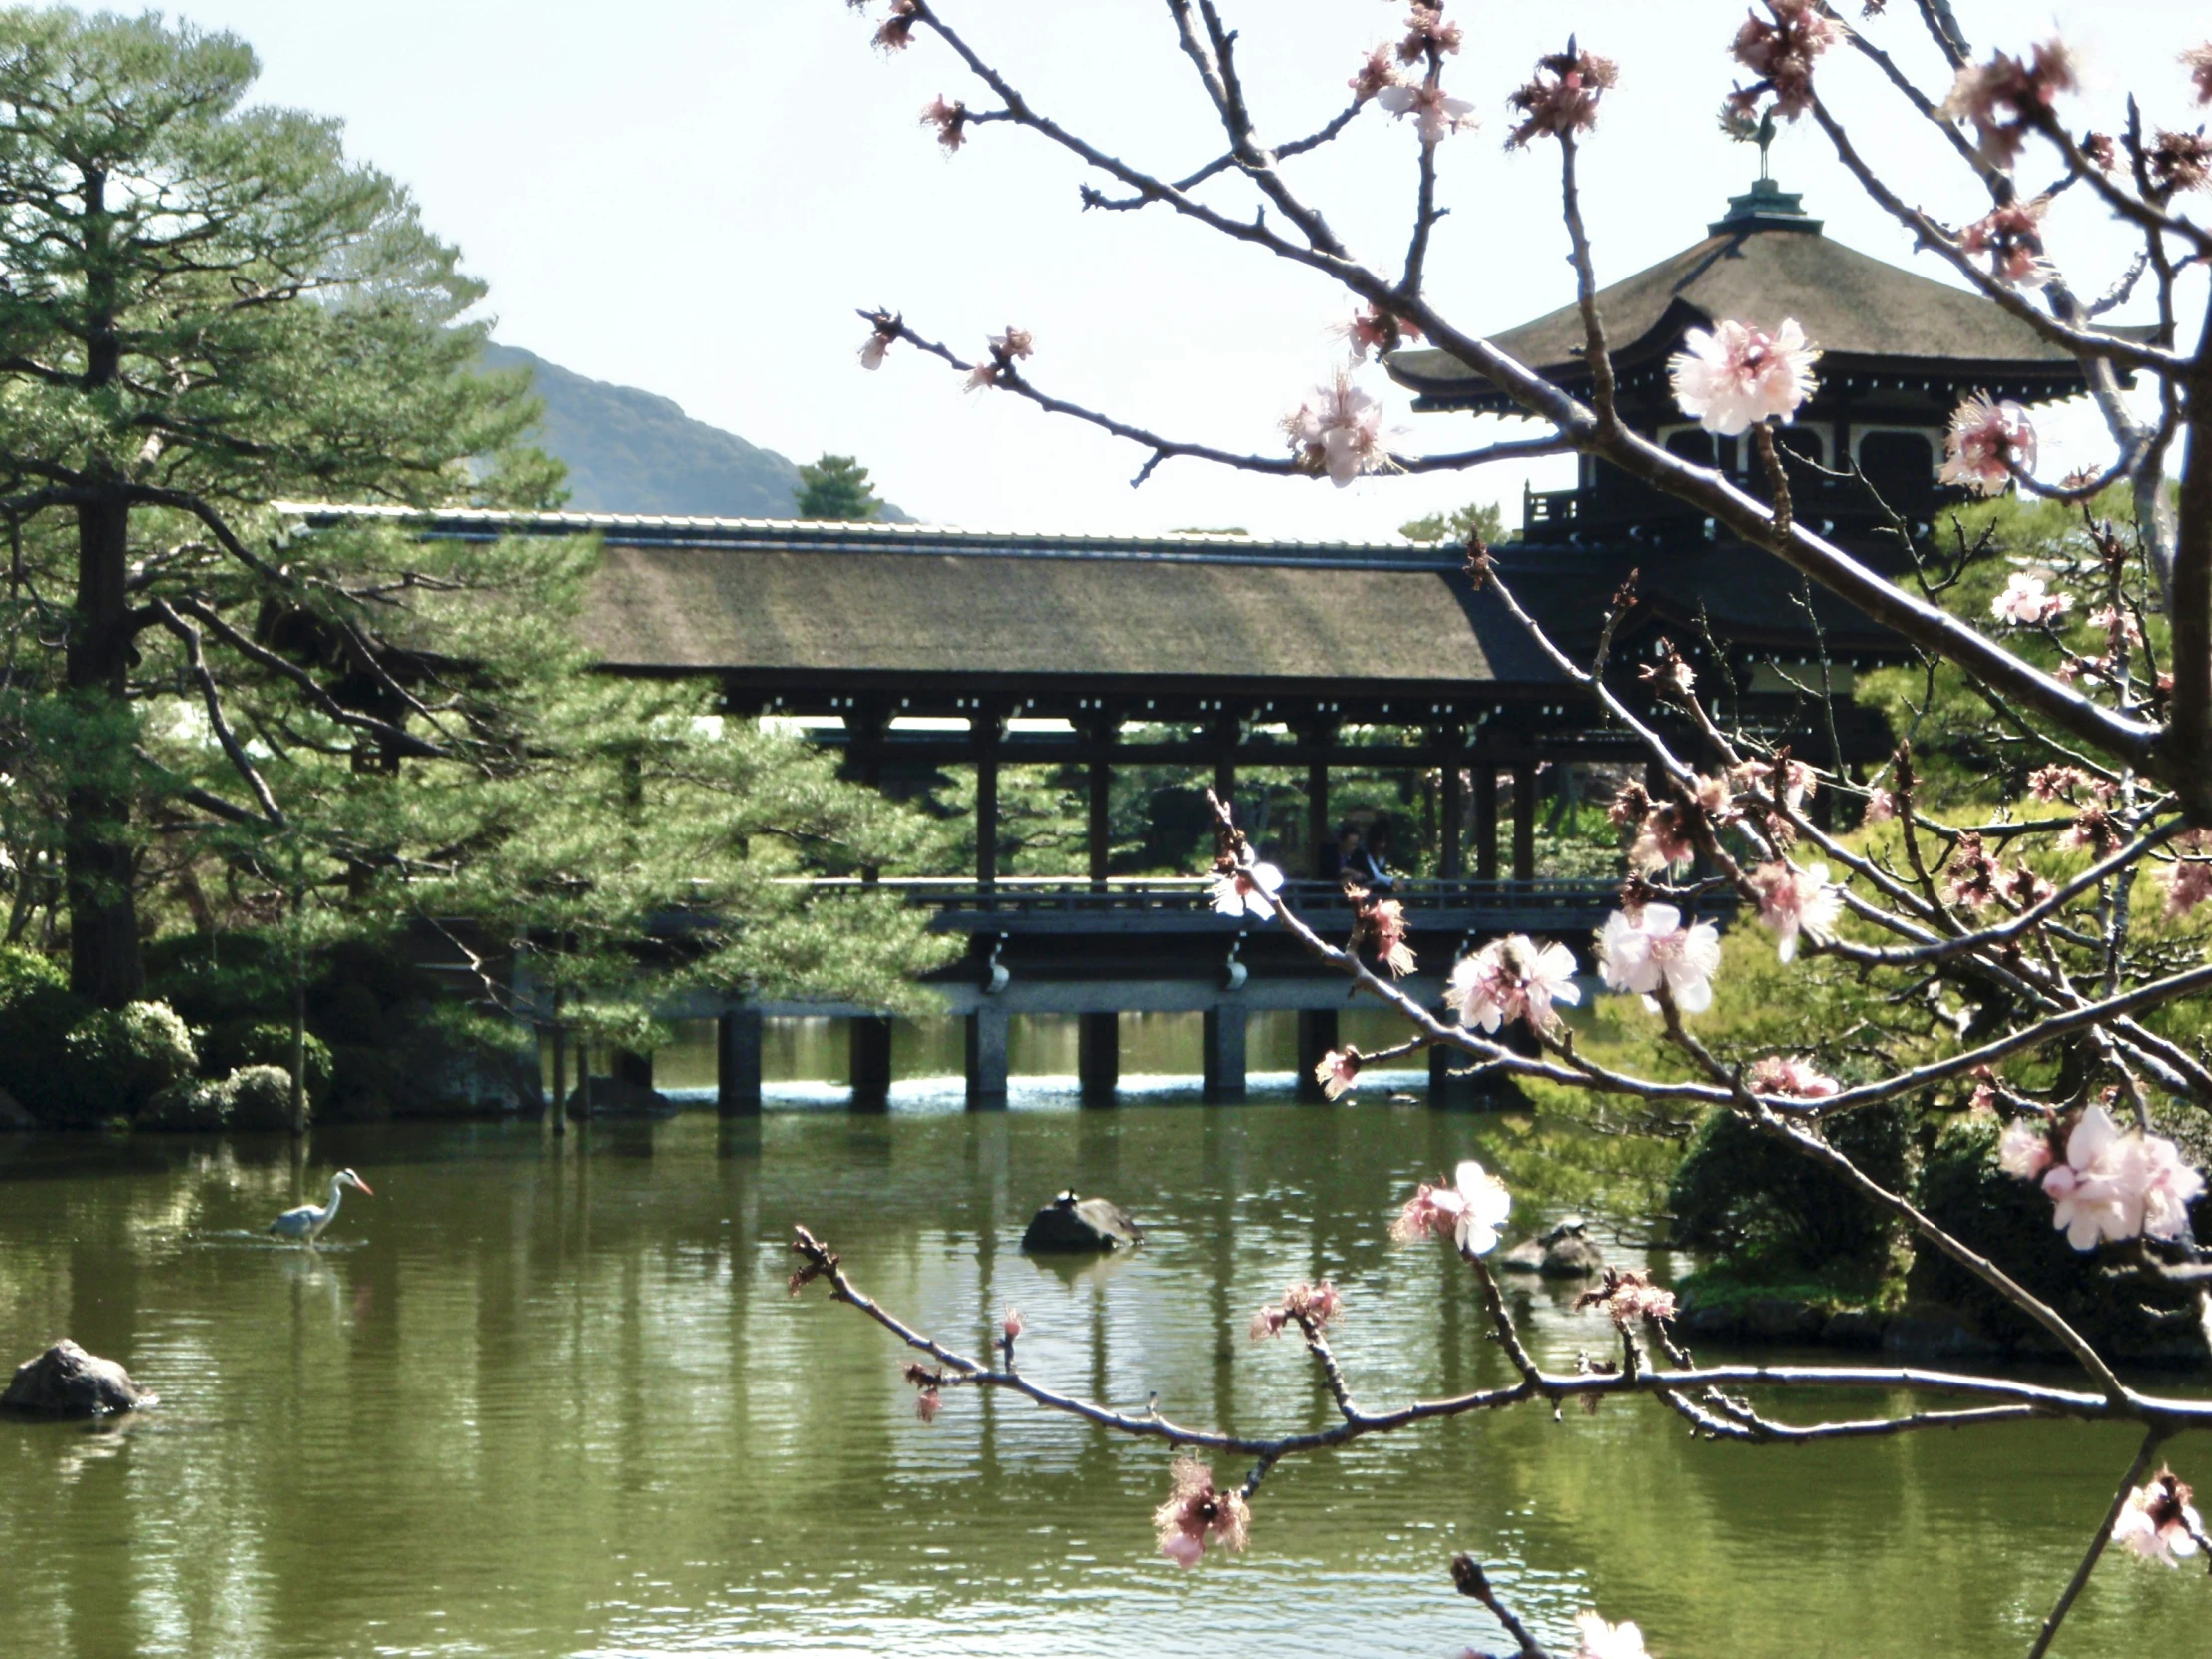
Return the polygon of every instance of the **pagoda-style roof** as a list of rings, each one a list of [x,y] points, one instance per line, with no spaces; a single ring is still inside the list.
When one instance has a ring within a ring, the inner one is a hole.
[[[2064,397],[2084,389],[2076,359],[1984,298],[1867,256],[1824,235],[1819,222],[1802,214],[1797,198],[1761,181],[1696,245],[1598,292],[1615,361],[1625,370],[1657,363],[1676,349],[1685,330],[1732,318],[1770,329],[1794,316],[1825,353],[1823,380],[1871,373],[1989,391],[2026,402]],[[1438,349],[1398,352],[1388,362],[1392,377],[1419,394],[1419,408],[1508,412],[1515,406],[1487,380]],[[1541,373],[1570,384],[1586,380],[1583,321],[1572,304],[1491,337],[1495,345]]]

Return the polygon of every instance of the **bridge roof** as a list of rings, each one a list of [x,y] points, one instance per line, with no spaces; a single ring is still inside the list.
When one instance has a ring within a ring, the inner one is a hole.
[[[1562,680],[1493,596],[1472,589],[1458,549],[1396,544],[1270,542],[1219,534],[1114,537],[978,532],[935,526],[465,511],[414,514],[379,508],[297,508],[310,522],[381,516],[444,537],[598,534],[605,551],[583,627],[608,667],[642,673],[1016,679],[1102,685],[1170,680],[1280,686],[1509,684],[1555,691]]]

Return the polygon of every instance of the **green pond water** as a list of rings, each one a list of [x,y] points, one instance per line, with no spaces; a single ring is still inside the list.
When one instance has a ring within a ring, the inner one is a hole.
[[[1357,1391],[1377,1403],[1504,1382],[1463,1273],[1442,1248],[1392,1249],[1386,1220],[1416,1178],[1478,1155],[1526,1194],[1515,1222],[1645,1201],[1650,1161],[1630,1143],[1368,1097],[1357,1107],[1138,1105],[1080,1113],[1031,1088],[1010,1113],[783,1111],[727,1127],[703,1111],[654,1122],[595,1122],[556,1142],[534,1124],[397,1126],[317,1133],[301,1158],[283,1140],[0,1139],[0,1357],[21,1359],[64,1333],[125,1363],[162,1403],[110,1427],[0,1421],[0,1656],[311,1659],[374,1655],[1453,1655],[1503,1639],[1446,1576],[1453,1550],[1474,1551],[1541,1630],[1559,1635],[1581,1606],[1640,1621],[1658,1656],[2016,1655],[2080,1551],[2133,1447],[2129,1436],[2079,1427],[1985,1429],[1857,1444],[1765,1449],[1695,1443],[1656,1405],[1471,1417],[1281,1467],[1259,1496],[1250,1552],[1182,1573],[1153,1554],[1148,1514],[1166,1491],[1168,1455],[1004,1399],[955,1394],[932,1427],[917,1422],[893,1340],[846,1309],[786,1294],[788,1229],[802,1219],[836,1243],[859,1282],[926,1325],[979,1349],[998,1309],[1021,1307],[1030,1372],[1116,1402],[1256,1432],[1327,1420],[1305,1357],[1291,1344],[1247,1341],[1250,1314],[1291,1280],[1330,1275],[1349,1300],[1340,1349]],[[2118,1557],[2098,1568],[2059,1652],[2212,1652],[2212,1584]],[[1143,1251],[1086,1265],[1030,1261],[1015,1248],[1029,1210],[1064,1184],[1118,1196],[1149,1228]],[[350,1198],[319,1253],[273,1246],[259,1230],[338,1164],[358,1167],[377,1195]],[[1534,1349],[1555,1365],[1604,1346],[1599,1323],[1533,1283],[1514,1288]],[[2175,1443],[2175,1466],[2212,1485],[2212,1442]],[[1640,1223],[1598,1226],[1630,1261]]]

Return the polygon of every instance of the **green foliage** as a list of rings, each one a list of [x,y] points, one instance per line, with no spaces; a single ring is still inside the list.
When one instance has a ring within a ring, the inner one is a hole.
[[[50,958],[21,946],[0,946],[0,1010],[8,1007],[35,989],[66,986],[67,976]]]
[[[209,1029],[200,1046],[200,1066],[203,1074],[217,1078],[243,1067],[278,1067],[288,1075],[292,1059],[292,1026],[273,1020],[233,1020]],[[332,1076],[332,1055],[329,1045],[310,1030],[304,1038],[306,1088],[310,1102],[319,1102],[328,1095]]]
[[[1439,542],[1447,539],[1472,546],[1478,538],[1483,546],[1498,544],[1507,538],[1502,509],[1498,503],[1471,503],[1449,514],[1436,513],[1402,524],[1397,533],[1414,542]]]
[[[1837,1174],[1724,1110],[1706,1118],[1671,1184],[1668,1202],[1675,1219],[1675,1242],[1694,1248],[1723,1251],[1739,1265],[1757,1262],[1763,1270],[1803,1274],[1855,1269],[1878,1280],[1899,1240],[1896,1225]],[[1870,1177],[1894,1192],[1908,1187],[1914,1162],[1914,1115],[1903,1105],[1886,1104],[1846,1115],[1827,1126],[1828,1138]]]
[[[1,1078],[40,1121],[50,1127],[89,1127],[132,1115],[163,1090],[190,1078],[198,1063],[190,1029],[166,1004],[140,1001],[115,1010],[91,1008],[55,1037],[60,1019],[85,1005],[65,992],[36,991],[8,1012],[24,1014],[25,1049],[10,1053],[10,1060],[30,1059],[40,1066],[39,1074]]]
[[[133,1118],[135,1128],[163,1131],[285,1131],[292,1128],[291,1079],[286,1066],[255,1065],[238,1068],[217,1080],[184,1079],[152,1095]]]
[[[798,518],[810,520],[873,520],[881,514],[882,505],[869,482],[868,471],[852,457],[825,454],[815,463],[799,467],[801,483],[796,493],[795,510]]]

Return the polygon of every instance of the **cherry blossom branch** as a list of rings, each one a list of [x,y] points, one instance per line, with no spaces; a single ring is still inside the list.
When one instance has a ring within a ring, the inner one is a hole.
[[[1335,140],[1364,109],[1364,102],[1355,101],[1322,128],[1306,137],[1271,147],[1271,153],[1279,159],[1301,155],[1322,147]],[[1144,208],[1162,199],[1156,195],[1140,194],[1124,197],[1109,197],[1086,184],[1080,189],[1083,207],[1111,211],[1130,211]],[[1216,158],[1191,174],[1173,183],[1171,189],[1178,192],[1187,192],[1240,164],[1240,157],[1233,151]]]
[[[1479,1601],[1503,1627],[1517,1644],[1520,1659],[1549,1659],[1547,1652],[1525,1625],[1496,1594],[1480,1565],[1469,1555],[1463,1553],[1453,1556],[1450,1568],[1455,1585],[1461,1594]]]
[[[2150,1464],[2166,1436],[2155,1428],[2147,1436],[2121,1482],[2096,1533],[2050,1613],[2045,1617],[2026,1659],[2044,1659],[2063,1622],[2097,1564],[2131,1493],[2149,1472]]]

